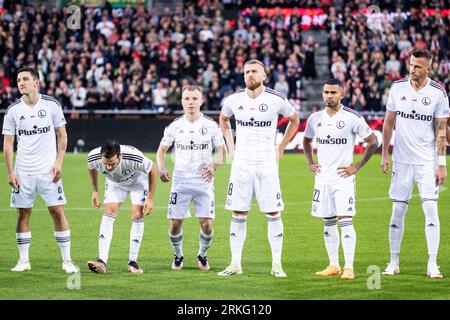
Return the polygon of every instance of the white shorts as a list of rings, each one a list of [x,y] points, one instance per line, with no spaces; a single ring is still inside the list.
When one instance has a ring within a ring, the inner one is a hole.
[[[428,199],[437,200],[439,195],[438,190],[438,185],[436,181],[436,172],[437,164],[433,163],[425,165],[411,165],[394,162],[393,167],[389,195],[391,199],[401,201],[408,201],[411,197],[414,185],[414,183],[417,183],[419,194],[422,199]]]
[[[170,194],[169,201],[167,218],[172,219],[182,219],[192,217],[189,210],[191,202],[194,202],[195,212],[195,216],[199,218],[209,218],[214,219],[215,215],[214,192],[214,182],[208,183],[182,181],[173,181]]]
[[[278,173],[278,168],[276,162],[265,164],[250,166],[233,162],[231,170],[227,194],[227,199],[225,209],[235,211],[249,211],[251,207],[251,203],[254,196],[256,196],[260,211],[265,213],[278,212],[284,210],[284,204],[282,198]]]
[[[355,190],[356,188],[355,177],[339,183],[331,184],[320,184],[316,183],[314,187],[311,215],[318,217],[327,218],[337,216],[356,216],[356,205]]]
[[[67,201],[64,192],[62,179],[55,183],[52,180],[54,175],[50,174],[32,175],[16,174],[20,182],[20,186],[19,189],[12,189],[10,201],[10,206],[14,208],[32,208],[34,203],[36,192],[38,193],[45,202],[47,207],[59,205],[65,205]]]
[[[148,194],[148,175],[140,175],[132,184],[126,183],[128,184],[114,182],[108,179],[105,180],[105,184],[104,203],[123,203],[128,195],[130,193],[131,201],[132,205],[138,205],[143,206],[145,201]]]

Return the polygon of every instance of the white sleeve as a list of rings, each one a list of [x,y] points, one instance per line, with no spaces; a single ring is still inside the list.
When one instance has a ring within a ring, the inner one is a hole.
[[[231,99],[230,98],[226,98],[221,101],[223,101],[222,106],[221,112],[227,117],[231,117],[234,113],[231,107],[230,102]]]
[[[215,147],[220,146],[225,144],[225,142],[221,131],[217,124],[213,124],[215,125],[212,125],[213,134],[212,136],[212,140]]]
[[[15,135],[16,133],[16,122],[13,115],[13,113],[11,110],[5,114],[3,122],[2,134],[5,135]]]
[[[373,132],[363,117],[359,117],[355,129],[355,133],[359,135],[362,139],[364,139],[371,135]]]
[[[147,174],[151,171],[153,164],[153,163],[150,159],[145,156],[143,156],[143,161],[144,162],[140,163],[139,170],[145,172]]]
[[[434,113],[434,117],[437,118],[445,118],[449,117],[450,110],[449,107],[449,100],[446,94],[443,91],[443,93],[439,95],[440,99],[437,103],[436,106],[435,112]]]
[[[386,110],[395,112],[396,110],[395,101],[395,97],[394,90],[395,92],[394,85],[392,85],[389,91],[388,101],[386,106]]]
[[[294,107],[288,99],[286,98],[282,104],[281,105],[280,111],[279,113],[285,117],[287,117],[286,118],[290,116],[295,112],[295,108]]]
[[[306,124],[304,135],[304,137],[311,139],[313,138],[315,134],[313,124],[314,121],[313,121],[312,117],[309,117]]]
[[[65,117],[63,112],[62,108],[55,103],[52,103],[52,117],[53,123],[55,128],[59,128],[65,125],[66,123]]]
[[[100,163],[101,159],[100,148],[98,148],[91,150],[88,154],[88,158],[87,156],[88,162],[88,169],[90,170],[94,170],[100,171]]]
[[[173,134],[173,127],[174,126],[170,125],[169,126],[165,128],[163,137],[161,141],[161,144],[167,147],[170,147],[174,142],[175,138]]]

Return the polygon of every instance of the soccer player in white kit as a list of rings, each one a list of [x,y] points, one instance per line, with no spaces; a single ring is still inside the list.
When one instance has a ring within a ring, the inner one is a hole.
[[[438,185],[445,183],[447,175],[446,166],[446,135],[447,119],[449,115],[449,104],[447,95],[441,87],[427,76],[432,70],[432,54],[426,49],[420,49],[413,52],[410,58],[409,78],[405,78],[393,83],[390,89],[382,135],[383,141],[381,168],[384,173],[390,174],[389,147],[395,123],[395,135],[393,153],[393,163],[391,183],[389,194],[393,202],[392,216],[390,222],[389,235],[391,259],[383,275],[393,275],[400,272],[399,265],[400,246],[404,229],[404,220],[414,185],[417,184],[425,217],[425,231],[429,257],[426,274],[431,278],[442,278],[437,262],[440,233],[437,202],[438,198]]]
[[[181,100],[185,115],[174,120],[166,129],[157,152],[157,161],[160,174],[160,179],[164,182],[169,182],[171,178],[166,168],[166,153],[173,144],[175,152],[175,162],[167,216],[170,221],[169,236],[174,255],[172,270],[182,270],[184,261],[183,248],[183,232],[182,227],[183,219],[190,217],[189,208],[192,201],[195,207],[195,214],[200,224],[199,249],[197,257],[198,261],[198,267],[202,270],[207,271],[211,268],[207,258],[207,250],[211,246],[213,238],[213,220],[215,215],[214,194],[214,173],[224,161],[224,142],[222,134],[217,123],[199,111],[203,103],[202,88],[190,85],[183,88]],[[216,159],[212,160],[212,152],[216,147]]]
[[[103,145],[92,150],[88,155],[88,170],[93,190],[92,197],[92,207],[100,208],[98,181],[98,171],[105,175],[104,213],[100,227],[99,238],[99,259],[88,261],[88,268],[92,271],[98,273],[107,273],[107,264],[110,245],[113,234],[113,226],[120,207],[130,193],[132,206],[131,210],[132,224],[130,235],[130,247],[128,263],[128,271],[132,273],[143,273],[143,269],[137,264],[137,260],[144,232],[144,214],[149,215],[153,208],[153,202],[157,181],[157,170],[152,161],[145,156],[141,151],[132,146],[120,145],[118,141],[112,139],[105,141]]]
[[[330,263],[327,268],[315,274],[319,276],[329,276],[342,274],[341,279],[346,280],[353,280],[355,276],[353,265],[356,241],[356,233],[353,226],[352,217],[356,215],[355,175],[363,165],[367,162],[378,147],[378,140],[362,116],[353,110],[340,104],[345,94],[343,86],[339,80],[331,79],[325,83],[323,90],[323,99],[327,107],[309,116],[304,135],[303,146],[309,169],[315,176],[315,182],[311,215],[323,218],[324,226],[324,240]],[[353,157],[356,135],[364,139],[367,144],[365,151],[359,162],[353,165]],[[342,273],[339,263],[339,247],[340,241],[337,223],[341,227],[341,241],[344,254],[345,265]],[[313,138],[315,138],[318,162],[313,161]]]
[[[16,235],[20,257],[18,263],[11,271],[20,272],[31,269],[29,258],[29,249],[31,242],[30,218],[36,193],[42,197],[54,222],[54,234],[62,255],[62,269],[68,273],[75,273],[80,270],[71,262],[70,247],[70,228],[64,213],[64,206],[66,202],[61,175],[62,164],[67,145],[66,121],[60,103],[54,98],[39,94],[39,76],[37,70],[26,67],[19,70],[17,76],[17,84],[22,97],[9,106],[5,115],[2,132],[4,136],[4,155],[9,183],[12,187],[10,207],[17,208],[17,218]],[[13,152],[14,140],[17,135],[17,151],[15,164],[13,168]]]
[[[297,130],[299,122],[299,117],[293,106],[286,97],[263,85],[266,75],[263,63],[257,60],[249,60],[244,65],[244,78],[246,85],[246,89],[240,90],[231,95],[224,100],[220,116],[220,126],[225,137],[228,149],[233,159],[225,208],[232,211],[230,234],[231,264],[217,275],[228,276],[242,273],[241,259],[243,246],[246,236],[246,226],[247,216],[253,197],[256,196],[260,210],[265,213],[268,223],[268,238],[272,253],[272,267],[271,274],[277,277],[287,277],[282,268],[281,261],[283,238],[283,226],[281,218],[281,212],[284,208],[279,181],[277,160],[282,157],[286,146]],[[275,140],[278,118],[280,114],[290,120],[280,145],[276,149]],[[236,149],[234,143],[231,131],[230,118],[234,115],[236,123]]]

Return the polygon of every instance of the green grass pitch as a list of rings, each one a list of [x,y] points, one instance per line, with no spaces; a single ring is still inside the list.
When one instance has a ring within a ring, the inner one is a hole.
[[[243,275],[226,278],[218,277],[216,273],[227,266],[230,260],[229,237],[230,212],[223,210],[230,167],[226,164],[216,173],[216,218],[214,223],[215,237],[208,254],[212,269],[208,272],[197,270],[197,259],[199,228],[197,218],[186,219],[184,226],[184,242],[185,268],[181,271],[171,271],[172,253],[167,234],[166,208],[170,185],[159,182],[156,195],[154,212],[146,218],[144,238],[138,261],[146,273],[141,275],[127,274],[127,263],[131,222],[129,199],[124,205],[115,224],[108,265],[110,273],[105,275],[93,274],[86,267],[86,261],[97,257],[98,231],[103,210],[90,208],[91,189],[86,168],[86,154],[67,154],[63,168],[65,191],[68,201],[66,212],[72,235],[72,259],[82,268],[78,280],[61,271],[60,253],[53,236],[53,223],[41,199],[36,202],[31,220],[32,242],[30,251],[31,271],[19,274],[10,272],[18,257],[15,235],[16,213],[9,206],[9,192],[3,159],[1,158],[0,182],[0,299],[222,299],[226,300],[263,299],[450,299],[450,194],[445,185],[441,190],[439,205],[441,224],[441,240],[438,261],[445,278],[433,281],[425,276],[427,256],[423,214],[416,187],[406,219],[406,228],[402,245],[401,274],[394,277],[381,277],[377,290],[376,274],[367,272],[368,266],[382,272],[389,258],[388,226],[391,212],[391,202],[388,197],[389,177],[381,173],[379,166],[380,158],[376,155],[357,175],[357,214],[354,220],[357,237],[355,262],[356,280],[344,282],[337,277],[319,278],[313,274],[327,265],[328,261],[322,234],[323,228],[322,221],[310,215],[313,181],[313,177],[307,169],[304,156],[300,154],[288,154],[280,161],[280,173],[285,209],[283,213],[284,231],[283,266],[288,275],[287,279],[277,279],[270,275],[271,257],[267,236],[267,223],[255,204],[252,208],[248,221],[247,237],[243,255]],[[67,282],[75,286],[81,289],[68,289]],[[99,183],[103,191],[103,176]],[[343,256],[341,248],[340,258],[343,265]],[[148,154],[151,159],[155,159],[154,154]]]

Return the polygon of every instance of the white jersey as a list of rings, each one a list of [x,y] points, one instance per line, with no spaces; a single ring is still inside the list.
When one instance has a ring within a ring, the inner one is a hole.
[[[234,156],[234,160],[248,164],[258,164],[269,161],[275,161],[276,157],[276,152],[275,140],[279,113],[287,118],[292,115],[295,111],[293,106],[286,97],[265,86],[263,92],[257,97],[253,99],[249,97],[246,89],[239,90],[225,99],[222,108],[222,112],[226,117],[230,117],[234,114],[236,125],[236,144]]]
[[[167,147],[174,145],[175,155],[175,163],[173,177],[174,181],[184,179],[203,181],[202,174],[202,168],[211,164],[213,148],[224,145],[224,139],[217,123],[212,119],[202,114],[200,118],[193,122],[188,121],[185,115],[176,119],[165,129],[161,144]]]
[[[308,118],[305,131],[304,136],[311,139],[315,138],[315,145],[317,149],[318,164],[321,166],[320,173],[316,175],[316,183],[324,183],[322,184],[333,183],[342,179],[337,172],[337,168],[343,166],[347,166],[353,163],[353,153],[355,144],[356,136],[357,135],[364,139],[371,135],[372,131],[362,116],[350,108],[341,105],[340,110],[330,117],[325,109],[312,114]]]
[[[436,160],[436,149],[434,125],[434,119],[439,118],[447,118],[449,115],[449,105],[448,98],[444,90],[434,81],[428,78],[428,82],[424,88],[417,92],[412,88],[409,78],[404,79],[394,82],[390,90],[386,109],[396,113],[395,128],[395,136],[393,154],[393,161],[406,164],[422,165]]]
[[[126,145],[120,145],[121,157],[120,161],[116,168],[110,171],[107,170],[101,159],[101,147],[98,147],[89,152],[88,157],[88,167],[91,171],[94,169],[104,174],[108,180],[118,183],[124,186],[131,186],[137,181],[140,176],[147,175],[151,170],[153,162],[149,159],[139,150],[134,147]]]
[[[24,103],[22,99],[19,99],[8,108],[4,118],[3,127],[2,131],[3,135],[15,135],[17,138],[17,151],[15,165],[15,172],[21,174],[45,174],[51,172],[51,167],[56,159],[57,155],[56,136],[55,129],[64,126],[66,122],[60,103],[55,99],[49,96],[39,94],[38,100],[34,107],[30,107]]]

